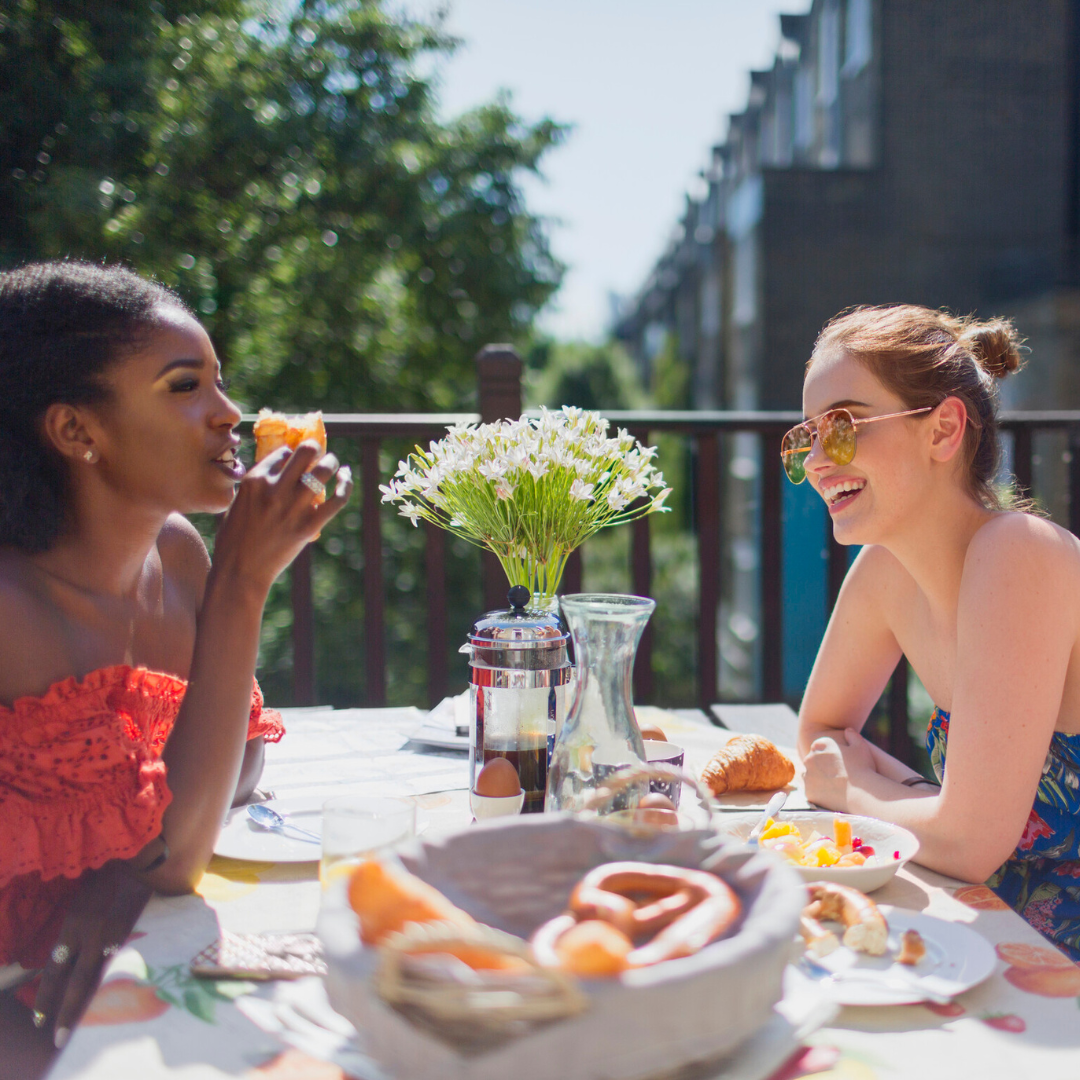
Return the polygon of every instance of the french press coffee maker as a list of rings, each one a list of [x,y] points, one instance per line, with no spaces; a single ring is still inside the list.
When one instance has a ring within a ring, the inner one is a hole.
[[[485,613],[471,628],[468,643],[460,650],[470,656],[471,684],[470,749],[470,790],[475,788],[476,774],[494,757],[504,757],[516,768],[524,795],[523,813],[543,812],[550,754],[566,713],[573,670],[566,651],[570,635],[559,616],[556,602],[535,602],[527,587],[516,585],[508,591],[509,609]]]

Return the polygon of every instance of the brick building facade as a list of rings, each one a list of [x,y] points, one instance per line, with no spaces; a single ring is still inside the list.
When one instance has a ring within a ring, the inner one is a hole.
[[[689,369],[694,408],[800,409],[803,368],[819,329],[831,316],[850,305],[901,302],[1013,317],[1032,350],[1027,372],[1004,385],[1006,406],[1080,409],[1080,0],[814,0],[805,14],[781,16],[781,46],[771,69],[752,73],[747,109],[731,118],[726,142],[713,148],[702,197],[690,198],[671,243],[614,328],[646,375],[660,348],[674,346]],[[760,665],[756,506],[762,462],[754,437],[736,435],[726,443],[723,597],[718,645],[722,688],[733,696],[753,695]],[[800,631],[784,644],[784,688],[791,699],[800,695],[823,625],[824,513],[801,489],[784,489],[784,622]]]

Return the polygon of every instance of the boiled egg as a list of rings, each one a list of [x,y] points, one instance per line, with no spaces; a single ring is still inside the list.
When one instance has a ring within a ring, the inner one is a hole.
[[[512,763],[504,757],[496,757],[487,762],[480,771],[476,778],[474,790],[477,795],[490,798],[516,797],[521,790],[520,778]]]

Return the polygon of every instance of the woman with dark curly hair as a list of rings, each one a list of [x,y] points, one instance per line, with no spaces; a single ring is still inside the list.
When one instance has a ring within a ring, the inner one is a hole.
[[[313,443],[279,450],[246,473],[236,457],[238,410],[228,397],[213,346],[204,329],[175,294],[126,270],[75,263],[41,263],[0,275],[0,624],[9,630],[0,636],[0,1040],[10,1052],[42,1055],[45,1041],[62,1047],[96,983],[104,960],[122,943],[152,890],[183,894],[199,882],[227,808],[250,795],[261,772],[263,740],[281,737],[280,718],[264,709],[254,678],[262,609],[273,580],[345,504],[352,489],[349,474]],[[184,513],[225,511],[212,560]],[[337,473],[336,491],[317,506],[315,493]]]
[[[1016,330],[1005,320],[981,322],[907,305],[853,310],[828,323],[816,343],[804,382],[804,422],[785,437],[783,462],[791,480],[807,479],[826,502],[838,542],[865,545],[847,575],[820,649],[801,707],[799,745],[805,759],[807,796],[827,808],[876,817],[909,828],[920,840],[919,862],[946,875],[986,884],[1073,959],[1080,959],[1080,540],[1042,517],[1012,510],[995,485],[1000,462],[996,416],[997,382],[1021,366]],[[857,734],[903,654],[938,706],[929,722],[927,744],[936,780],[924,778]]]

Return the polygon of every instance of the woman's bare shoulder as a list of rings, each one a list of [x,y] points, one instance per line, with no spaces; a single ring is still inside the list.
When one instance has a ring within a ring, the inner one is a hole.
[[[178,588],[194,597],[196,605],[200,604],[211,562],[206,546],[200,534],[193,524],[181,514],[171,514],[158,537],[158,549],[161,559],[163,572]]]
[[[1016,512],[1006,512],[994,516],[974,534],[968,548],[965,570],[978,568],[982,571],[996,572],[1006,568],[1013,574],[1054,572],[1061,573],[1080,581],[1080,541],[1074,534],[1045,518],[1031,514]]]
[[[969,544],[964,563],[959,610],[981,618],[980,613],[992,611],[999,617],[1003,604],[1008,611],[1025,611],[1033,605],[1041,612],[1041,621],[1048,625],[1053,616],[1070,621],[1080,617],[1080,539],[1047,519],[1028,514],[1011,512],[997,515],[978,530]]]

